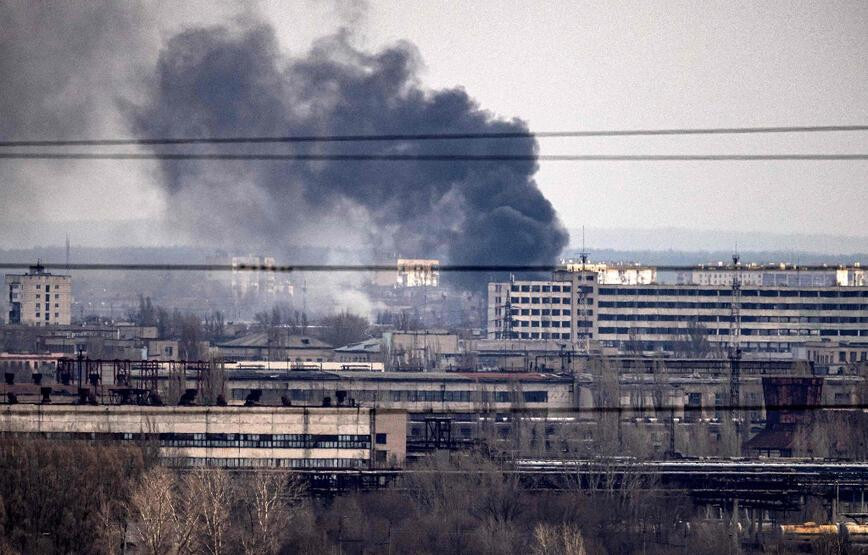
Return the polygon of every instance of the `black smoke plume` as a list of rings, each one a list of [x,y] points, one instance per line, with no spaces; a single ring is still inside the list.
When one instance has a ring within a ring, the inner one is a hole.
[[[261,162],[167,161],[160,166],[174,224],[203,240],[279,253],[282,245],[317,244],[358,248],[367,257],[377,253],[396,253],[406,257],[436,257],[453,264],[543,264],[552,262],[568,240],[553,208],[534,183],[535,162],[467,162],[299,161]],[[148,138],[360,134],[396,134],[528,131],[522,120],[501,120],[481,108],[463,89],[426,90],[418,83],[419,57],[413,45],[403,42],[371,54],[352,47],[345,32],[319,40],[305,57],[289,58],[281,53],[272,29],[264,24],[240,30],[218,27],[191,29],[173,36],[162,49],[146,100],[127,109],[137,135]],[[262,152],[409,154],[535,154],[538,148],[534,138],[510,140],[445,141],[212,147],[207,151]]]

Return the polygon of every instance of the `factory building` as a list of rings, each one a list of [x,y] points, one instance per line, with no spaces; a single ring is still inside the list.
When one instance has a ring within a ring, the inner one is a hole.
[[[675,351],[700,333],[706,339],[711,350],[722,350],[731,342],[731,330],[741,328],[738,339],[743,351],[789,353],[798,345],[823,339],[859,341],[868,336],[868,286],[831,286],[743,285],[736,294],[731,286],[715,285],[659,284],[637,285],[599,284],[593,272],[555,272],[552,280],[521,280],[488,284],[488,338],[550,339],[579,344],[587,337],[601,346],[633,351]]]
[[[827,341],[803,343],[794,350],[794,357],[799,360],[803,360],[811,362],[825,374],[837,374],[844,373],[849,369],[854,369],[860,366],[868,367],[868,340],[858,341]]]
[[[405,459],[407,415],[400,411],[383,411],[360,407],[157,407],[109,405],[96,406],[80,405],[10,404],[0,408],[0,433],[60,440],[79,439],[121,442],[158,441],[161,459],[176,466],[216,466],[234,468],[263,467],[334,469],[349,468],[376,468],[400,466]]]
[[[520,373],[409,372],[321,371],[298,371],[275,373],[227,369],[227,399],[231,402],[244,402],[253,393],[260,402],[267,404],[283,403],[310,406],[335,405],[354,405],[403,410],[414,413],[451,412],[473,412],[495,410],[507,410],[518,407],[543,410],[551,408],[566,409],[577,406],[579,396],[572,376],[524,372]]]
[[[30,267],[26,274],[6,274],[5,279],[9,303],[8,323],[13,324],[21,324],[33,326],[69,325],[71,320],[71,277],[67,275],[57,275],[46,272],[42,265],[38,264]]]

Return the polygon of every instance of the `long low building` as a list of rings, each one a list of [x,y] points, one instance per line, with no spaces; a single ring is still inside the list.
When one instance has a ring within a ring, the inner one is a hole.
[[[703,336],[712,349],[723,349],[731,342],[733,329],[739,330],[738,340],[743,351],[789,352],[799,345],[821,339],[859,340],[868,336],[868,286],[744,286],[737,291],[728,286],[670,284],[642,285],[607,285],[598,283],[596,274],[588,272],[555,272],[551,280],[520,280],[502,283],[490,283],[488,289],[488,338],[549,339],[574,344],[590,339],[605,347],[615,347],[623,350],[678,351]]]
[[[570,408],[577,406],[577,389],[574,377],[561,375],[526,372],[517,373],[411,372],[366,372],[362,371],[318,372],[293,371],[268,374],[256,371],[237,370],[226,372],[227,401],[244,402],[254,393],[259,402],[277,404],[282,402],[303,405],[344,405],[349,404],[405,410],[411,412],[472,412],[494,410],[506,410],[518,407],[533,409]]]
[[[362,407],[163,407],[120,405],[79,405],[9,404],[0,408],[0,433],[23,437],[37,437],[62,440],[93,440],[140,443],[157,441],[162,459],[179,466],[216,466],[234,468],[257,467],[308,468],[358,468],[397,467],[403,464],[406,452],[407,413],[402,411],[373,409]]]

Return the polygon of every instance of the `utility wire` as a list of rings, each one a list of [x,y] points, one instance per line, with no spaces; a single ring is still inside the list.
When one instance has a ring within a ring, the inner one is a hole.
[[[226,153],[68,153],[0,152],[0,159],[37,160],[140,160],[259,161],[398,161],[461,162],[485,162],[489,161],[506,162],[591,162],[595,161],[618,162],[648,161],[652,162],[679,161],[798,161],[868,160],[868,154],[762,154],[758,155],[740,154],[655,155],[527,155],[493,154],[474,155],[464,154],[261,154]]]
[[[59,263],[40,263],[41,267],[48,269],[65,269],[85,271],[207,271],[211,272],[230,271],[258,271],[280,273],[304,272],[397,271],[398,264],[292,264],[288,265],[214,264],[174,264],[152,263],[121,264],[115,263],[77,263],[69,264]],[[834,265],[806,265],[782,267],[778,265],[752,266],[738,266],[660,265],[637,266],[637,268],[649,267],[659,271],[713,271],[717,272],[736,271],[831,271],[851,265],[846,264]],[[481,264],[475,265],[441,264],[431,266],[431,271],[444,272],[542,272],[567,271],[564,265],[503,264]],[[0,269],[26,269],[34,265],[32,262],[0,262]],[[421,267],[417,265],[406,265],[410,270]],[[668,284],[656,284],[660,288],[666,288]]]
[[[218,144],[252,143],[256,144],[275,143],[356,142],[418,141],[443,140],[550,138],[640,136],[745,134],[770,133],[796,133],[868,131],[868,125],[829,125],[825,126],[795,126],[649,129],[567,131],[535,132],[526,131],[504,132],[432,133],[406,134],[364,134],[276,136],[181,138],[127,139],[26,140],[0,141],[0,147],[104,146],[141,145]]]

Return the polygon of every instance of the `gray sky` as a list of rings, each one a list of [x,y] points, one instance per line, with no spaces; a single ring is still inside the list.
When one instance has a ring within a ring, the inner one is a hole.
[[[427,80],[433,86],[462,84],[484,105],[501,114],[525,117],[533,130],[839,124],[864,124],[868,117],[868,2],[726,2],[479,2],[451,4],[449,10],[435,2],[418,3],[409,15],[375,2],[369,16],[369,39],[377,42],[407,36],[418,45],[428,65]],[[543,163],[538,181],[568,227],[685,227],[785,232],[868,235],[868,162],[754,162],[746,163]],[[868,133],[834,135],[544,140],[543,153],[657,153],[868,152]]]
[[[337,4],[264,2],[246,11],[275,25],[283,50],[301,54],[315,38],[350,26],[354,45],[373,51],[402,38],[415,43],[424,62],[422,84],[433,88],[461,86],[485,108],[500,116],[523,118],[536,131],[648,128],[868,124],[868,2],[509,2],[501,0],[468,2],[382,2]],[[762,232],[868,236],[868,162],[543,163],[536,179],[567,228],[688,228]],[[79,164],[68,166],[60,179],[51,163],[31,164],[21,179],[5,183],[0,193],[0,211],[22,211],[23,219],[132,219],[161,217],[167,208],[165,194],[153,185],[155,165],[104,163],[99,173]],[[835,134],[716,137],[541,140],[541,153],[868,153],[868,133]],[[198,5],[152,4],[141,57],[154,60],[163,39],[187,26],[216,23],[245,14],[230,2],[217,6],[204,2]],[[93,133],[128,136],[120,118],[109,117]]]

